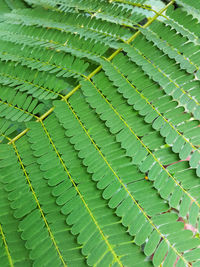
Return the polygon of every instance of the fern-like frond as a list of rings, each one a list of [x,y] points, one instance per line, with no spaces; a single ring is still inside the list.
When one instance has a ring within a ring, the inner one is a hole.
[[[120,142],[122,147],[126,149],[127,155],[133,158],[133,164],[137,164],[139,168],[144,174],[148,172],[148,176],[150,180],[156,181],[156,173],[158,174],[157,178],[160,182],[162,176],[164,181],[169,184],[169,180],[171,180],[171,187],[163,187],[163,183],[157,188],[162,197],[168,199],[171,193],[175,192],[177,190],[181,190],[183,195],[185,195],[189,202],[194,200],[198,208],[200,206],[199,202],[188,192],[182,186],[166,169],[164,166],[171,163],[167,161],[167,155],[164,148],[159,150],[150,150],[151,146],[147,145],[143,142],[148,141],[149,140],[144,138],[144,141],[138,136],[126,120],[127,113],[120,114],[118,110],[112,106],[112,105],[104,96],[95,86],[86,82],[82,84],[82,89],[90,104],[96,111],[100,116],[101,120],[106,121],[106,126],[110,128],[111,133],[117,133],[116,137],[118,142]],[[95,98],[99,100],[91,100]],[[95,93],[94,87],[97,91]],[[179,201],[182,199],[180,197]]]
[[[17,73],[16,74],[16,69],[14,64],[1,64],[2,67],[4,67],[4,72],[0,72],[0,83],[4,85],[8,85],[9,87],[13,87],[17,90],[18,90],[22,92],[26,92],[34,97],[36,97],[39,99],[52,99],[57,97],[61,95],[55,91],[59,90],[55,87],[51,89],[47,87],[51,86],[50,82],[52,82],[52,84],[54,80],[52,76],[48,75],[47,76],[42,73],[36,71],[30,70],[21,66],[20,65],[17,69]],[[6,73],[7,67],[9,67],[9,71],[7,72]],[[37,76],[37,80],[33,78]]]
[[[115,249],[115,239],[113,235],[117,235],[117,231],[113,230],[119,228],[113,220],[114,226],[110,220],[108,227],[106,222],[100,221],[101,208],[104,202],[98,196],[98,194],[92,193],[93,183],[89,180],[85,180],[87,176],[84,175],[82,180],[80,174],[72,177],[71,171],[68,170],[65,161],[71,163],[71,160],[63,150],[63,145],[60,143],[58,138],[62,134],[57,131],[57,135],[54,131],[54,142],[47,127],[43,122],[41,126],[35,124],[36,129],[32,128],[34,136],[37,134],[39,135],[43,133],[44,138],[43,141],[50,141],[53,151],[51,147],[49,147],[53,157],[52,159],[56,164],[52,164],[52,169],[57,169],[56,173],[52,172],[52,176],[49,176],[49,170],[45,167],[47,163],[39,160],[42,169],[48,171],[48,178],[51,185],[55,187],[53,192],[57,198],[57,202],[62,208],[62,213],[69,214],[67,221],[72,227],[72,234],[79,234],[78,239],[78,243],[83,244],[82,251],[84,255],[88,255],[88,259],[87,261],[89,265],[93,265],[97,262],[100,266],[105,263],[103,261],[116,263],[117,265],[122,266],[123,262],[123,258],[119,260],[120,244],[118,244],[118,253]],[[50,130],[52,127],[51,133],[54,128],[56,123],[59,128],[57,121],[51,119]],[[127,242],[127,247],[132,246],[130,237],[129,239],[124,233],[123,235]],[[39,149],[38,142],[32,145],[38,156]],[[59,178],[61,174],[60,171],[64,174],[62,184]],[[59,160],[55,162],[55,157],[59,154]],[[72,173],[77,172],[71,165]],[[58,150],[57,145],[62,152],[62,157]],[[104,216],[109,216],[109,213],[104,212]],[[98,247],[100,255],[96,252]],[[109,238],[105,237],[108,235],[112,235]],[[131,259],[131,255],[129,255],[129,262]],[[80,218],[76,217],[79,213]],[[73,155],[73,149],[70,154]],[[91,232],[87,231],[92,228]],[[77,169],[77,165],[73,166]],[[98,207],[100,209],[93,210]],[[31,135],[32,130],[30,132]]]
[[[71,0],[67,2],[65,1],[52,0],[48,0],[48,4],[45,0],[34,1],[36,0],[27,0],[27,3],[37,5],[35,6],[40,6],[47,7],[54,10],[58,10],[63,12],[67,12],[72,10],[71,9],[83,11],[89,13],[92,17],[94,16],[103,20],[104,20],[118,24],[132,27],[135,24],[143,19],[144,19],[144,15],[138,13],[134,11],[134,9],[131,5],[128,7],[125,5],[116,3],[112,3],[112,1],[104,1],[91,0],[87,1],[83,0],[84,1]]]
[[[167,94],[171,95],[174,99],[179,101],[181,105],[185,107],[186,110],[193,113],[195,119],[200,119],[200,103],[198,95],[194,98],[190,93],[185,91],[182,87],[181,83],[189,83],[192,77],[188,75],[184,75],[184,73],[177,69],[175,65],[169,60],[171,64],[167,65],[164,60],[163,55],[159,55],[163,58],[157,66],[156,63],[152,63],[150,61],[156,62],[156,58],[152,59],[150,59],[141,53],[141,51],[136,48],[133,49],[127,46],[123,48],[128,54],[128,55],[136,64],[140,65],[145,72],[155,81],[162,86]],[[163,70],[159,65],[164,64],[161,66],[168,66]],[[155,55],[155,51],[152,51],[152,55]],[[159,56],[157,56],[157,59],[159,59]],[[144,47],[147,48],[147,45]],[[151,56],[151,51],[150,54]],[[184,81],[183,77],[184,76]]]
[[[10,88],[8,87],[0,87],[0,99],[1,97],[0,104],[0,109],[1,111],[0,116],[13,121],[17,121],[19,122],[31,120],[32,118],[36,118],[37,120],[37,116],[36,114],[41,112],[43,108],[44,105],[42,103],[38,103],[38,99],[34,99],[30,96],[28,96],[24,93],[19,92],[17,93]]]
[[[23,266],[81,266],[174,267],[198,267],[200,263],[199,253],[200,249],[200,181],[199,118],[200,120],[199,67],[198,5],[192,1],[188,3],[184,0],[172,1],[158,12],[154,10],[142,0],[92,0],[37,0],[25,0],[24,9],[2,10],[0,29],[0,208],[0,264],[6,267]],[[21,1],[16,1],[11,9]]]
[[[171,19],[164,21],[166,25],[169,25],[177,31],[177,32],[182,34],[183,36],[188,38],[188,40],[194,42],[195,44],[199,44],[199,36],[198,38],[199,30],[199,25],[197,19],[193,18],[190,14],[189,16],[186,11],[183,11],[179,9],[174,10],[174,9],[170,7],[167,11],[166,13],[167,15]]]
[[[109,22],[105,22],[102,25],[102,20],[95,17],[90,18],[84,14],[70,13],[71,12],[66,13],[62,16],[60,16],[60,12],[53,11],[55,12],[48,11],[44,9],[37,8],[32,10],[16,10],[15,12],[4,15],[6,22],[18,24],[29,25],[36,25],[53,29],[55,29],[69,33],[76,33],[83,37],[95,39],[108,45],[115,48],[119,47],[118,40],[127,40],[132,34],[130,30],[117,24]]]
[[[60,119],[64,126],[67,130],[67,136],[72,136],[71,142],[75,145],[75,149],[80,150],[80,157],[84,159],[83,163],[89,167],[88,171],[96,173],[95,178],[98,182],[105,190],[103,194],[104,198],[110,198],[110,206],[115,207],[121,202],[127,193],[126,208],[123,210],[127,210],[131,202],[136,205],[131,214],[136,216],[140,214],[141,220],[138,216],[138,230],[136,225],[131,227],[131,225],[125,225],[130,227],[130,234],[136,235],[135,242],[139,244],[143,243],[152,231],[154,229],[152,236],[158,235],[156,243],[160,240],[158,239],[159,234],[163,238],[162,232],[159,231],[157,227],[152,221],[148,219],[146,212],[144,212],[142,208],[134,197],[134,193],[129,192],[129,186],[133,191],[135,187],[135,182],[132,187],[128,184],[124,184],[122,180],[118,175],[115,170],[116,167],[112,167],[108,160],[101,151],[95,142],[81,122],[72,108],[70,104],[68,104],[69,108],[69,112],[65,107],[66,103],[56,102],[56,106],[59,108],[57,113],[56,108],[55,110],[56,114]],[[178,251],[172,247],[164,237],[164,241],[159,245],[166,248],[166,252],[168,247],[169,251],[173,250],[172,254],[174,253],[179,255]],[[165,253],[159,254],[160,247],[156,253],[155,260],[154,264],[157,266],[162,260]],[[65,110],[68,115],[64,117],[60,117],[61,109]],[[112,195],[115,190],[117,191],[119,196],[118,199],[114,200],[118,196]],[[83,136],[80,132],[84,132],[85,138],[81,140],[81,136]],[[108,175],[106,178],[104,169],[107,169],[106,174],[108,171]],[[114,174],[115,180],[113,183],[111,178]],[[87,151],[89,152],[84,152],[84,147],[87,146]],[[169,244],[169,246],[165,247],[165,243]],[[69,118],[73,115],[74,119]],[[180,259],[184,262],[184,258]],[[149,230],[144,232],[144,229]],[[101,178],[100,178],[102,174],[104,176]],[[150,254],[154,252],[151,250]],[[70,115],[70,109],[72,115]],[[112,121],[113,125],[114,123],[113,119]],[[94,158],[94,152],[96,155]],[[144,225],[144,228],[140,228]],[[137,238],[137,232],[139,236]],[[125,191],[124,194],[121,192]],[[103,108],[105,109],[105,105]],[[114,198],[112,201],[112,197]],[[139,228],[140,230],[138,233]]]
[[[21,34],[13,33],[10,31],[5,31],[3,26],[3,28],[0,32],[1,40],[8,41],[15,44],[29,46],[34,48],[37,47],[42,47],[46,48],[50,50],[56,50],[57,52],[61,51],[66,52],[81,58],[85,57],[98,62],[100,56],[104,54],[108,48],[107,46],[102,43],[98,43],[91,39],[86,40],[74,34],[68,36],[64,33],[60,33],[59,31],[55,30],[37,29],[43,37],[39,38],[40,36],[35,29],[33,35],[29,30],[27,35],[27,29],[25,29],[26,34],[20,33]],[[51,38],[53,34],[54,38]],[[37,37],[34,36],[36,33]]]
[[[199,63],[198,58],[196,54],[199,50],[199,46],[191,42],[188,42],[188,40],[185,36],[185,38],[180,34],[179,34],[169,26],[167,28],[164,23],[157,21],[156,22],[149,27],[149,28],[142,30],[142,32],[148,40],[153,42],[156,46],[171,58],[175,59],[176,62],[179,63],[181,68],[187,70],[188,73],[194,73],[194,72],[199,70]]]
[[[1,60],[4,62],[8,62],[11,64],[0,63],[2,68],[1,77],[1,84],[8,84],[12,87],[20,84],[17,89],[22,91],[26,91],[34,96],[35,90],[38,95],[36,96],[42,99],[47,98],[45,99],[54,98],[51,96],[59,96],[59,92],[64,94],[63,90],[72,88],[71,82],[75,82],[75,80],[81,76],[85,77],[84,70],[89,66],[82,61],[70,55],[64,54],[59,54],[58,58],[54,53],[47,53],[40,56],[41,52],[40,50],[35,50],[38,56],[31,57],[30,54],[31,49],[17,50],[18,46],[16,49],[17,55],[12,52],[13,46],[9,46],[9,43],[4,43],[4,47],[8,44],[10,52],[2,52],[0,55]],[[66,77],[68,78],[68,82],[66,82]],[[63,59],[63,63],[59,62]],[[66,58],[66,65],[64,64],[65,60]],[[15,67],[17,63],[18,68]],[[3,45],[2,48],[3,51]]]
[[[166,143],[172,147],[173,151],[180,153],[180,159],[186,159],[193,151],[197,150],[197,154],[199,154],[198,149],[194,146],[199,146],[199,142],[192,142],[188,140],[188,135],[185,136],[179,128],[180,123],[186,123],[190,118],[189,114],[182,113],[184,110],[178,107],[178,101],[176,102],[171,99],[162,93],[157,86],[146,79],[146,87],[143,83],[145,78],[145,75],[143,79],[140,75],[140,80],[135,79],[135,75],[133,75],[133,69],[134,65],[130,64],[123,56],[118,55],[113,61],[113,63],[103,63],[103,68],[106,72],[106,73],[118,88],[118,92],[122,94],[127,100],[129,104],[133,105],[134,109],[139,110],[140,114],[145,117],[144,120],[148,123],[152,123],[153,128],[160,131],[161,135],[165,137]],[[193,138],[197,137],[200,130],[198,128],[194,134]],[[142,74],[136,66],[135,74]],[[181,143],[176,148],[176,141]],[[178,113],[172,112],[175,107]],[[149,94],[149,88],[151,88],[151,92]],[[164,102],[168,102],[168,104],[164,104]],[[164,83],[163,87],[166,88]],[[197,124],[194,126],[198,126],[198,121]],[[128,76],[128,79],[125,77]],[[142,81],[142,84],[139,82]],[[199,107],[194,106],[195,108]]]

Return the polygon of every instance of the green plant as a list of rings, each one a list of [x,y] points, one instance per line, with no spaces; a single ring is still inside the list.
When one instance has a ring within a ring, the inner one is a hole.
[[[199,217],[200,197],[200,171],[199,136],[200,102],[199,81],[200,77],[199,62],[200,57],[198,36],[200,27],[198,23],[200,9],[198,1],[176,0],[178,8],[174,9],[172,1],[160,11],[155,11],[143,0],[109,0],[28,0],[15,2],[20,6],[7,7],[13,1],[0,1],[5,8],[1,13],[0,34],[0,129],[1,134],[0,157],[0,266],[102,266],[151,266],[176,267],[189,266],[198,267],[200,263]],[[193,226],[193,231],[185,229],[188,225]]]

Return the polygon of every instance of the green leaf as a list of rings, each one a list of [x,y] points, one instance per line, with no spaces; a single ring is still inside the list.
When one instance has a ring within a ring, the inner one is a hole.
[[[14,0],[1,0],[0,37],[0,221],[0,266],[70,266],[114,266],[142,266],[146,267],[155,266],[199,266],[199,240],[200,224],[199,220],[200,194],[199,120],[200,116],[199,69],[199,23],[200,5],[195,1],[179,0],[162,5],[163,9],[159,10],[153,1],[137,0],[133,1],[119,0],[108,1],[88,0],[71,0],[67,1],[53,0]],[[195,232],[185,229],[193,227]]]

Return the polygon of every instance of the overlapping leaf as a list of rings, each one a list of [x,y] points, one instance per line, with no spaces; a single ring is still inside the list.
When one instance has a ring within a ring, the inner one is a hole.
[[[169,7],[171,3],[159,12],[154,11],[143,0],[133,1],[100,1],[72,0],[68,1],[40,0],[13,1],[8,1],[1,17],[0,32],[0,146],[0,265],[12,266],[131,266],[198,267],[200,263],[199,252],[200,243],[199,239],[200,225],[199,213],[200,203],[200,183],[199,120],[200,116],[199,101],[199,47],[198,4],[194,1],[177,0],[177,9]],[[152,11],[156,15],[145,23],[144,14],[152,17]],[[164,18],[159,21],[159,16],[164,14]],[[23,7],[31,7],[23,9],[9,10]]]

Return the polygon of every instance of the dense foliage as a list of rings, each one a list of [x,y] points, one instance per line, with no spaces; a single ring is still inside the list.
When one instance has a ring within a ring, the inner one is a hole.
[[[121,266],[134,267],[158,266],[169,267],[200,266],[200,219],[199,215],[200,201],[200,129],[199,125],[200,113],[200,43],[199,39],[200,25],[200,2],[195,0],[179,0],[165,4],[157,0],[163,7],[160,11],[154,9],[156,5],[155,1],[138,0],[28,0],[24,1],[0,0],[0,188],[0,267],[14,266],[18,267],[33,266],[69,266],[76,267],[83,266],[114,267]]]

